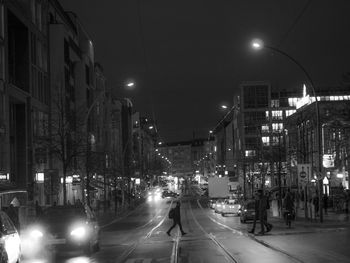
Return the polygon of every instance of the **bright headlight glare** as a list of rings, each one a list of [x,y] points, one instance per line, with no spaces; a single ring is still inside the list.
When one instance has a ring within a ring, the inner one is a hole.
[[[84,237],[86,233],[86,229],[83,227],[79,227],[75,228],[75,229],[71,231],[70,235],[78,238],[82,238]]]
[[[35,229],[30,232],[30,236],[34,238],[39,238],[43,237],[43,233],[39,230],[37,229]]]

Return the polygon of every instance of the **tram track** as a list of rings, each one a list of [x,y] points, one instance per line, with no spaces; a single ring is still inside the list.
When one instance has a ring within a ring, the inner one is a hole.
[[[211,221],[229,230],[234,234],[238,234],[246,237],[272,250],[282,254],[285,256],[286,256],[296,262],[301,263],[306,263],[306,262],[292,255],[286,251],[271,245],[268,243],[255,237],[254,235],[250,235],[241,231],[237,229],[232,228],[220,222],[208,215],[206,215]],[[204,211],[204,209],[200,203],[198,198],[197,200],[197,204],[199,208],[203,211]],[[191,210],[192,212],[192,208],[191,206]]]

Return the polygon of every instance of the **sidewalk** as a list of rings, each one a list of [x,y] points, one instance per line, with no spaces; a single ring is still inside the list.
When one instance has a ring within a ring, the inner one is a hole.
[[[292,221],[292,224],[291,228],[288,228],[283,218],[269,216],[268,220],[273,226],[273,230],[268,234],[275,235],[280,235],[297,234],[319,232],[340,231],[350,227],[350,218],[348,214],[342,213],[340,214],[332,212],[328,212],[327,216],[324,213],[323,221],[321,224],[318,216],[316,220],[310,220],[303,218],[298,218]]]

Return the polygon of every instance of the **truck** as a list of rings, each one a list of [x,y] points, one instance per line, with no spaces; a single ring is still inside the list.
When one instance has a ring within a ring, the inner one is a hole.
[[[213,199],[220,198],[228,198],[229,196],[229,179],[227,176],[221,177],[216,176],[212,177],[209,177],[208,180],[208,194],[209,198]]]

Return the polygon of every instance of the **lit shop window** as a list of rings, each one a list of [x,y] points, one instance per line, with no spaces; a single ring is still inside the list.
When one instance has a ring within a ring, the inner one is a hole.
[[[283,130],[283,123],[272,123],[272,130],[275,131],[279,131]]]
[[[256,154],[255,150],[246,150],[245,153],[246,158],[247,157],[251,157],[256,155]]]
[[[270,138],[267,136],[263,136],[262,138],[262,142],[264,146],[269,146],[270,144]]]
[[[282,120],[283,118],[283,112],[281,111],[274,111],[270,112],[272,113],[272,119],[277,120]]]

